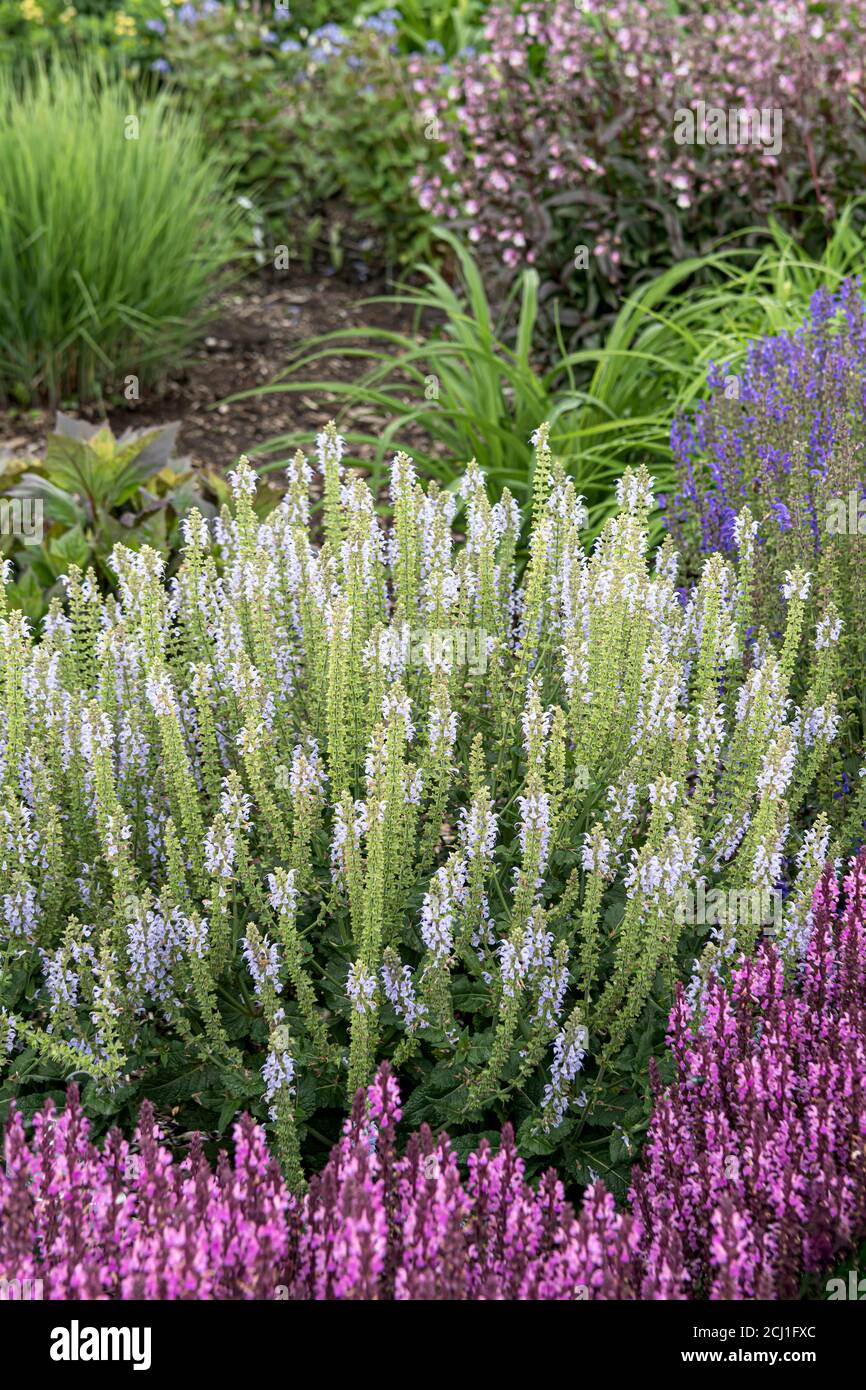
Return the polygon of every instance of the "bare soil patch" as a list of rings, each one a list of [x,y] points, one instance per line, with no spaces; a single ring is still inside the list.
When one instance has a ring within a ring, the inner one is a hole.
[[[303,391],[275,392],[229,403],[225,398],[268,384],[284,371],[303,343],[312,337],[347,328],[368,326],[412,333],[414,314],[403,305],[365,303],[370,297],[389,292],[385,281],[353,282],[334,274],[296,269],[282,274],[271,272],[250,279],[220,300],[217,314],[197,344],[186,366],[158,392],[144,392],[141,399],[110,408],[106,415],[114,431],[181,420],[178,449],[200,467],[230,468],[241,454],[252,454],[270,439],[299,429],[309,433],[310,440],[340,406]],[[0,410],[0,447],[21,454],[39,454],[53,426],[53,410]],[[303,375],[349,382],[360,378],[369,363],[336,353]],[[358,406],[366,430],[375,432],[376,411],[368,406]],[[101,418],[98,408],[73,412],[93,422]]]

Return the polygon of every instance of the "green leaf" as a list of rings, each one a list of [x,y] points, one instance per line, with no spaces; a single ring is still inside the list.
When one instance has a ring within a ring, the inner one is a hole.
[[[541,1129],[539,1116],[535,1114],[524,1119],[517,1131],[518,1147],[522,1155],[547,1156],[555,1154],[560,1148],[564,1137],[567,1132],[566,1126],[569,1122],[564,1120],[563,1125],[547,1134]]]
[[[81,526],[75,525],[58,538],[49,541],[47,550],[56,576],[67,573],[70,566],[74,564],[85,570],[90,560],[91,550]]]

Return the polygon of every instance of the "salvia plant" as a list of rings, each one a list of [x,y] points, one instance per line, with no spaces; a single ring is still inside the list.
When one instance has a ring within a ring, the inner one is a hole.
[[[210,1170],[197,1135],[185,1160],[177,1163],[162,1140],[150,1102],[143,1105],[132,1145],[114,1129],[100,1152],[91,1141],[89,1124],[81,1108],[77,1089],[71,1085],[65,1107],[58,1111],[51,1100],[34,1119],[33,1138],[28,1142],[19,1112],[12,1116],[5,1132],[5,1171],[0,1173],[0,1270],[2,1277],[34,1290],[42,1280],[41,1294],[50,1298],[247,1298],[272,1296],[276,1275],[287,1255],[289,1198],[277,1160],[268,1154],[263,1131],[246,1116],[235,1126],[233,1161],[222,1153],[214,1171]]]
[[[843,904],[833,866],[828,866],[819,883],[805,929],[806,950],[795,983],[786,983],[782,957],[773,945],[763,944],[754,958],[737,961],[730,991],[715,971],[688,1003],[681,985],[670,1022],[669,1040],[677,1067],[674,1084],[656,1099],[642,1167],[635,1172],[631,1202],[645,1230],[641,1255],[652,1281],[676,1272],[681,1295],[725,1299],[793,1299],[802,1291],[804,1278],[827,1268],[866,1234],[866,1186],[863,1161],[866,1116],[863,1106],[866,1052],[866,852],[860,850],[845,879]]]
[[[458,495],[420,486],[406,454],[393,459],[387,526],[366,483],[342,468],[342,441],[331,426],[318,437],[316,474],[297,453],[282,504],[261,522],[252,510],[257,477],[243,459],[232,476],[233,502],[210,527],[195,510],[186,519],[183,564],[168,583],[155,550],[114,548],[117,595],[101,595],[92,573],[69,572],[66,606],[55,600],[37,639],[20,612],[0,613],[0,853],[0,1048],[12,1090],[30,1099],[81,1072],[91,1112],[121,1113],[147,1074],[147,1094],[186,1115],[210,1110],[218,1133],[244,1105],[270,1117],[278,1153],[293,1187],[326,1156],[350,1101],[385,1058],[412,1089],[406,1118],[450,1127],[458,1147],[512,1119],[527,1158],[556,1154],[581,1176],[610,1162],[614,1187],[647,1120],[647,1056],[661,1041],[677,980],[751,956],[769,927],[788,969],[795,969],[814,887],[836,838],[826,815],[813,815],[814,788],[834,759],[837,612],[800,566],[787,575],[784,626],[777,640],[753,626],[754,524],[742,514],[735,561],[713,554],[690,592],[678,587],[677,558],[669,538],[651,562],[645,542],[653,492],[646,471],[626,472],[617,487],[618,508],[587,553],[580,539],[586,511],[540,427],[534,437],[532,516],[523,564],[518,511],[507,491],[492,503],[476,462],[467,466]],[[774,911],[741,904],[756,892]]]
[[[48,1298],[342,1300],[590,1297],[596,1227],[606,1230],[611,1202],[605,1195],[596,1216],[591,1198],[577,1221],[552,1170],[535,1191],[528,1183],[508,1127],[496,1152],[482,1139],[464,1180],[446,1134],[435,1140],[426,1125],[398,1156],[395,1130],[401,1116],[397,1086],[386,1062],[367,1092],[359,1091],[342,1139],[302,1199],[288,1192],[277,1162],[269,1157],[262,1130],[245,1117],[235,1128],[234,1162],[223,1152],[211,1170],[197,1135],[186,1159],[176,1162],[154,1121],[152,1105],[145,1101],[132,1145],[113,1130],[101,1152],[94,1144],[74,1086],[61,1112],[50,1101],[35,1120],[30,1143],[17,1113],[6,1130],[6,1174],[0,1172],[0,1277],[41,1289]]]
[[[866,659],[861,618],[866,602],[866,489],[863,451],[866,434],[866,317],[859,279],[847,278],[835,292],[822,287],[812,295],[809,318],[796,330],[750,343],[745,360],[736,366],[716,362],[708,374],[709,394],[691,414],[677,418],[671,430],[671,443],[680,478],[679,491],[665,500],[666,523],[690,568],[697,572],[704,552],[735,552],[737,520],[745,506],[757,523],[755,615],[773,631],[783,623],[785,602],[780,582],[784,572],[800,564],[816,571],[820,587],[832,595],[844,627],[845,703],[854,716],[854,743],[862,745]]]
[[[717,969],[706,973],[697,991],[678,988],[667,1035],[676,1066],[672,1084],[656,1095],[644,1159],[635,1169],[627,1207],[619,1211],[602,1181],[592,1182],[576,1215],[553,1169],[532,1188],[508,1125],[495,1152],[483,1137],[462,1170],[448,1137],[422,1125],[399,1154],[396,1129],[402,1115],[396,1078],[386,1061],[367,1090],[359,1089],[341,1139],[303,1197],[288,1192],[277,1162],[269,1161],[262,1131],[245,1116],[236,1127],[234,1164],[223,1153],[212,1171],[197,1135],[187,1158],[178,1163],[162,1142],[150,1102],[144,1104],[132,1146],[115,1129],[101,1152],[94,1146],[74,1086],[61,1113],[48,1101],[28,1142],[20,1114],[13,1114],[6,1134],[6,1174],[0,1173],[0,1276],[21,1281],[41,1279],[47,1297],[357,1299],[792,1299],[866,1235],[863,1149],[866,1127],[866,851],[861,851],[844,882],[844,905],[832,866],[822,877],[805,920],[801,963],[792,982],[775,943],[737,959],[729,983]]]

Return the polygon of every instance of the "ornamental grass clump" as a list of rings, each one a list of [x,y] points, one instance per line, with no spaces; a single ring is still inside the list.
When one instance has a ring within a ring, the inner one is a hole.
[[[174,1104],[183,1121],[221,1131],[244,1104],[270,1116],[293,1185],[325,1158],[348,1104],[386,1057],[409,1086],[408,1119],[448,1127],[462,1144],[510,1119],[527,1156],[556,1154],[587,1173],[600,1143],[624,1163],[647,1117],[646,1057],[661,1038],[676,982],[703,962],[752,955],[767,923],[750,911],[705,916],[687,907],[705,887],[731,898],[757,891],[779,901],[775,921],[790,968],[830,840],[826,816],[813,816],[812,786],[831,756],[837,724],[834,643],[816,639],[834,617],[800,568],[789,575],[784,633],[776,643],[752,628],[753,526],[742,520],[737,563],[714,554],[690,594],[680,592],[671,540],[649,561],[646,540],[652,483],[642,468],[620,479],[618,505],[588,555],[580,539],[586,509],[550,449],[545,425],[536,432],[531,525],[524,564],[517,507],[507,492],[492,503],[476,462],[467,466],[459,496],[419,486],[409,457],[398,453],[391,471],[391,521],[383,526],[366,483],[342,468],[342,442],[331,426],[318,439],[320,509],[312,520],[312,469],[296,454],[283,503],[262,522],[252,510],[257,478],[244,460],[232,475],[234,502],[210,528],[196,511],[186,519],[184,562],[168,584],[155,551],[114,549],[117,596],[102,597],[92,574],[69,573],[67,606],[55,601],[37,640],[19,612],[0,612],[0,832],[5,876],[0,901],[0,1051],[17,1094],[86,1072],[85,1100],[105,1115],[149,1094]]]
[[[0,72],[0,400],[88,401],[112,396],[138,399],[139,388],[159,382],[182,360],[215,308],[217,292],[231,282],[242,249],[238,210],[230,201],[231,173],[225,159],[206,144],[198,116],[173,109],[164,94],[146,101],[110,67],[89,58],[74,66],[59,60],[27,77],[5,65]]]

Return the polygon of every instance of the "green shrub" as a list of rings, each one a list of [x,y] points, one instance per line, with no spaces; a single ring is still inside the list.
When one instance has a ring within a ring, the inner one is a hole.
[[[169,85],[183,106],[200,114],[211,139],[226,150],[238,172],[238,185],[262,212],[270,238],[296,255],[310,255],[315,245],[324,241],[336,265],[343,255],[344,225],[350,220],[377,231],[389,256],[409,259],[427,245],[431,220],[409,191],[412,174],[429,147],[403,60],[392,49],[390,33],[375,26],[330,24],[308,34],[305,42],[259,22],[262,17],[226,7],[188,23],[172,20],[166,40],[165,59],[170,68]]]
[[[77,69],[54,65],[50,77],[43,68],[21,88],[7,72],[0,73],[0,394],[26,399],[33,395],[82,401],[124,391],[128,375],[141,386],[155,382],[177,363],[207,317],[207,301],[225,280],[239,249],[238,210],[230,205],[226,164],[206,149],[196,119],[171,112],[164,97],[142,102],[124,82],[99,65],[87,63]]]
[[[487,0],[453,0],[445,6],[439,0],[400,0],[392,6],[384,7],[381,0],[367,0],[360,8],[363,19],[356,17],[355,24],[370,19],[390,28],[401,53],[426,52],[450,59],[478,37],[479,27],[487,6]]]
[[[77,0],[0,0],[0,63],[7,63],[19,70],[29,61],[69,55],[70,51],[87,52],[92,56],[118,55],[131,72],[145,71],[160,56],[166,7],[160,0]]]

